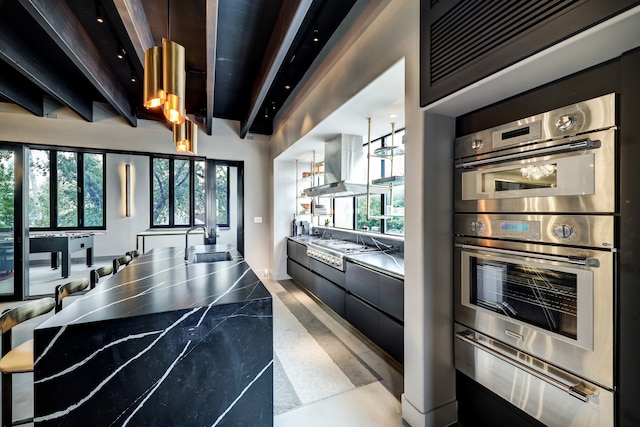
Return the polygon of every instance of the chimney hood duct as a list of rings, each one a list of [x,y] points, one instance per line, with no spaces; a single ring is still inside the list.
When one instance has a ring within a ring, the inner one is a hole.
[[[359,195],[367,193],[366,174],[368,165],[363,149],[363,136],[341,134],[325,143],[324,162],[324,185],[309,188],[304,190],[306,196],[311,197],[323,196],[338,197]]]

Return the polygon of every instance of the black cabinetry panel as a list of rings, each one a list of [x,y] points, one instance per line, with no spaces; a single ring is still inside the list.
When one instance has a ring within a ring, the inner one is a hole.
[[[629,8],[640,3],[635,0],[550,0],[543,2],[532,0],[509,0],[486,2],[471,0],[441,0],[437,2],[421,0],[421,107],[431,103],[555,44]]]
[[[404,302],[404,285],[403,281],[387,276],[380,274],[368,269],[352,263],[347,263],[346,288],[348,291],[378,308],[383,312],[403,322]]]

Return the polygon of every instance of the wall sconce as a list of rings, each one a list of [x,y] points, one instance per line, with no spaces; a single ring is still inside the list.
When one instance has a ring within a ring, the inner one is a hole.
[[[126,217],[131,217],[131,165],[126,163],[125,168],[125,213]]]

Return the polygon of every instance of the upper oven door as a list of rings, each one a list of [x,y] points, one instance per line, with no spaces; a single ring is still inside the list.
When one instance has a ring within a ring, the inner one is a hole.
[[[604,131],[538,144],[525,150],[520,147],[518,150],[470,161],[462,161],[456,165],[455,184],[455,211],[460,212],[526,212],[531,211],[552,213],[559,212],[615,213],[615,128]]]
[[[455,313],[456,321],[539,358],[609,388],[613,388],[613,275],[613,252],[547,246],[512,242],[499,242],[499,248],[493,241],[470,238],[457,238],[455,280]]]

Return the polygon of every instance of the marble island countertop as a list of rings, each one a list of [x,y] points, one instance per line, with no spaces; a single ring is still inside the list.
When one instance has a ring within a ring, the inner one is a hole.
[[[380,273],[388,275],[399,279],[404,280],[404,254],[401,252],[389,252],[382,251],[378,252],[371,252],[356,254],[344,254],[346,260],[374,270]],[[299,235],[294,237],[288,237],[293,241],[306,245],[306,244],[318,242],[321,239],[317,236],[309,235]]]
[[[34,329],[34,425],[38,427],[65,425],[91,425],[95,427],[121,425],[172,425],[188,426],[217,425],[273,425],[273,323],[271,295],[241,256],[222,261],[206,263],[184,263],[185,248],[153,248],[114,275],[100,281],[95,287]],[[218,252],[229,249],[220,245],[196,246],[195,252]]]
[[[95,289],[80,298],[78,303],[71,304],[62,311],[38,326],[39,329],[70,324],[86,323],[120,318],[146,315],[169,311],[185,310],[212,304],[223,304],[270,297],[269,293],[241,256],[232,248],[226,245],[200,245],[195,247],[197,252],[213,252],[231,250],[232,260],[207,263],[184,263],[184,247],[155,248],[114,275],[101,280]]]

